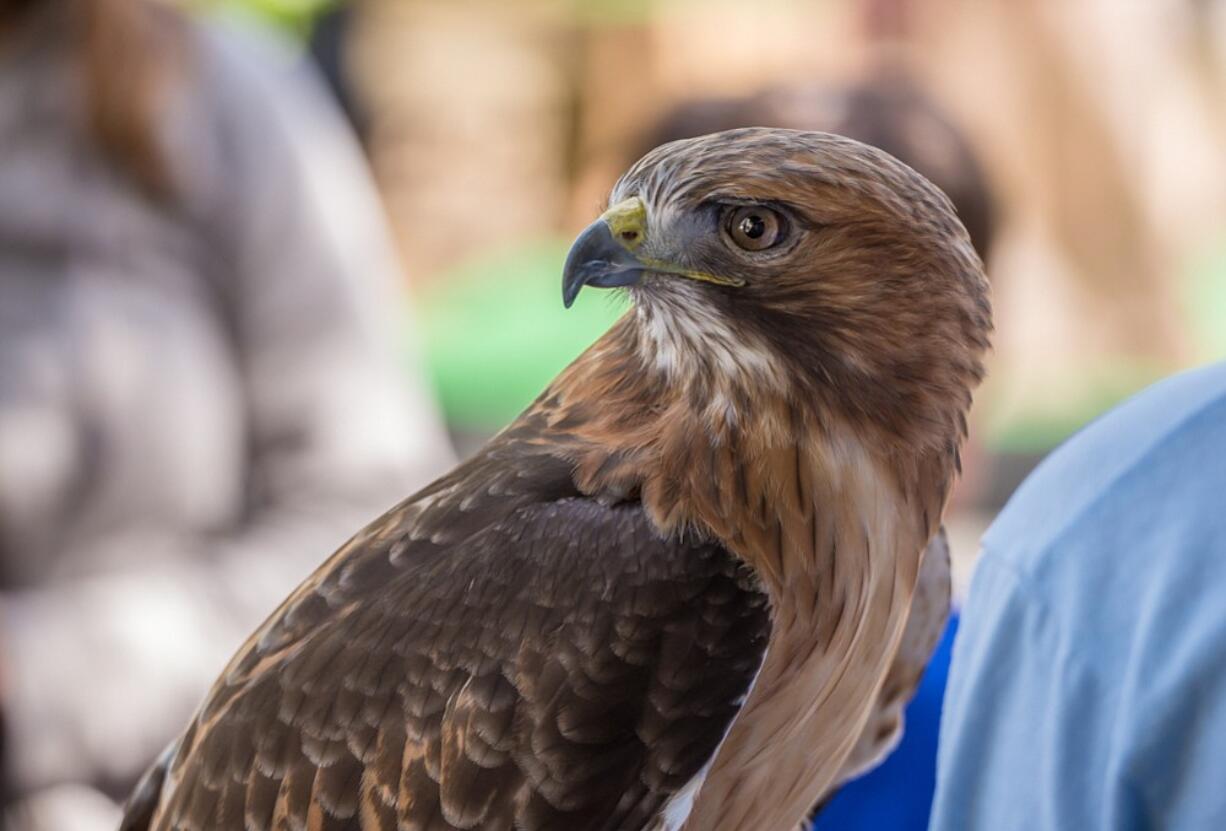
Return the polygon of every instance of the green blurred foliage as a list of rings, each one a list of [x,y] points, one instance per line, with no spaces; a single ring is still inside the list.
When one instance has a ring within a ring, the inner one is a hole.
[[[1074,394],[1065,395],[1058,403],[1037,402],[1025,412],[997,422],[989,418],[985,433],[986,443],[996,452],[1030,454],[1043,453],[1058,445],[1086,424],[1148,386],[1170,374],[1170,368],[1160,364],[1121,360],[1094,367]],[[1179,279],[1179,294],[1188,342],[1193,350],[1192,365],[1226,359],[1226,236],[1205,247],[1188,264]]]
[[[501,428],[531,402],[557,374],[599,336],[624,312],[628,305],[622,293],[587,289],[568,311],[561,303],[561,275],[569,240],[548,240],[510,251],[494,252],[432,280],[417,296],[417,316],[423,337],[427,366],[448,422],[454,427],[474,431],[491,431]]]
[[[199,0],[199,6],[218,9],[225,13],[237,13],[258,18],[294,33],[306,34],[319,13],[345,0]],[[655,0],[569,0],[569,5],[563,7],[573,20],[587,25],[633,25],[646,22],[652,17],[656,4]],[[524,6],[536,5],[541,6],[556,5],[549,0],[467,0],[469,4],[479,9],[482,4],[507,3]],[[434,0],[440,4],[444,2],[458,3],[466,0]],[[414,0],[400,0],[400,2],[414,2]]]
[[[592,25],[630,25],[644,22],[650,19],[655,5],[654,0],[571,0],[571,12],[575,20]]]
[[[343,0],[203,0],[195,6],[208,14],[228,15],[253,18],[303,39],[308,35],[317,16],[332,6],[339,4]]]
[[[1204,357],[1215,360],[1226,360],[1226,236],[1224,236],[1194,258],[1188,271],[1188,279],[1184,281],[1183,304],[1186,317],[1191,327],[1195,346]]]
[[[1073,394],[1066,395],[1058,404],[1049,403],[1042,407],[1035,406],[1006,420],[994,421],[989,417],[984,436],[985,443],[994,452],[1013,454],[1042,454],[1056,447],[1091,421],[1168,374],[1159,366],[1121,361],[1117,364],[1098,367]]]

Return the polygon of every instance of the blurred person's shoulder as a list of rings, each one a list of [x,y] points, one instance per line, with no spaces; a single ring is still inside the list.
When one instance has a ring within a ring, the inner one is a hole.
[[[330,120],[336,113],[325,86],[300,46],[283,33],[252,21],[227,17],[200,17],[193,19],[191,28],[202,82],[208,89],[208,97],[213,107],[230,112],[242,121],[256,123],[294,111],[309,113],[323,111]]]
[[[196,153],[181,166],[192,176],[189,192],[200,195],[207,215],[220,218],[223,227],[236,223],[235,213],[251,219],[287,212],[286,226],[324,239],[330,252],[357,250],[364,260],[359,267],[333,269],[332,276],[344,281],[359,279],[363,284],[384,283],[397,293],[400,276],[394,260],[375,188],[358,138],[303,46],[284,34],[247,20],[204,17],[192,19],[199,78],[194,117],[184,123],[199,128],[176,144]],[[252,237],[261,249],[278,244],[268,233]]]
[[[930,828],[1133,828],[1141,816],[1158,828],[1222,828],[1220,749],[1226,739],[1226,606],[1221,599],[1226,580],[1226,363],[1175,376],[1152,386],[1097,420],[1056,450],[1022,485],[987,533],[962,615],[941,726],[939,774]]]
[[[223,83],[238,83],[241,87],[233,91],[240,95],[243,90],[266,90],[289,85],[313,93],[322,93],[320,80],[305,57],[303,47],[284,33],[259,22],[226,16],[205,16],[194,19],[193,28],[198,47],[208,63],[219,73],[216,77]]]
[[[1051,583],[1063,591],[1095,591],[1089,580],[1126,568],[1143,571],[1179,568],[1188,558],[1214,554],[1202,545],[1207,536],[1220,542],[1226,538],[1226,515],[1221,503],[1226,489],[1226,366],[1225,362],[1182,373],[1154,384],[1084,428],[1046,458],[1017,491],[983,538],[983,563],[1009,571],[1023,583]],[[1187,552],[1179,557],[1172,556],[1176,548]],[[1070,575],[1085,578],[1069,584]]]

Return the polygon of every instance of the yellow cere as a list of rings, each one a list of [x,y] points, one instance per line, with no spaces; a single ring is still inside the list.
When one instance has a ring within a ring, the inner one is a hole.
[[[641,245],[646,235],[646,207],[639,197],[631,197],[609,208],[601,217],[608,226],[615,239],[623,246],[632,251]]]

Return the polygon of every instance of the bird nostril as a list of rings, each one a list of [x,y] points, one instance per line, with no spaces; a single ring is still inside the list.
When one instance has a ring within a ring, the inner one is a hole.
[[[630,242],[637,240],[639,235],[637,231],[628,230],[620,232],[619,236],[623,241]]]

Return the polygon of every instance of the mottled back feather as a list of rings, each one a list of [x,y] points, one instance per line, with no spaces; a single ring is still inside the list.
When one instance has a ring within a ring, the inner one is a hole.
[[[716,542],[665,540],[652,526],[638,502],[604,505],[574,492],[566,465],[530,448],[511,432],[454,474],[373,523],[340,551],[262,626],[228,668],[168,763],[134,799],[127,829],[508,829],[649,829],[664,804],[711,760],[761,663],[769,632],[767,601],[748,569]]]

